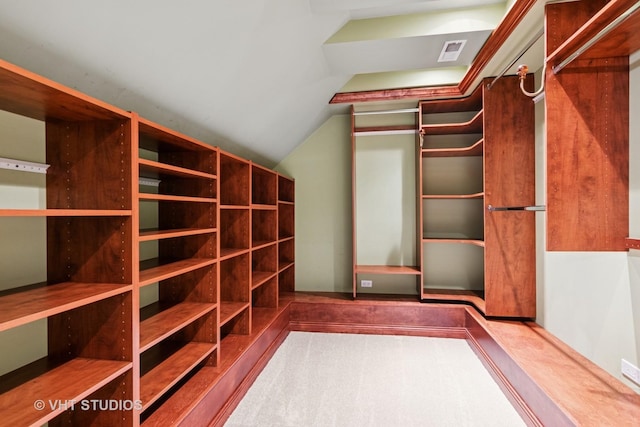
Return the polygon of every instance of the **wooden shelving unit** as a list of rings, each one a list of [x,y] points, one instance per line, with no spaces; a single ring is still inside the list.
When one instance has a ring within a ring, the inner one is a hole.
[[[283,175],[277,174],[277,181],[278,233],[278,293],[295,291],[295,206],[295,184],[293,180]]]
[[[217,172],[218,154],[217,149],[136,116],[139,133],[139,146],[138,175],[142,178],[138,193],[140,227],[137,236],[141,257],[154,256],[140,261],[138,287],[153,287],[157,295],[157,301],[140,308],[139,343],[140,400],[142,404],[141,418],[146,419],[153,410],[153,403],[172,394],[171,386],[201,365],[215,366],[219,360],[218,345],[218,212],[217,205],[218,187]],[[158,187],[146,184],[155,181]],[[142,250],[149,246],[153,250]]]
[[[630,95],[629,72],[629,55],[640,48],[640,12],[636,1],[628,0],[583,2],[579,5],[549,4],[545,7],[546,26],[550,28],[545,32],[546,60],[545,90],[546,138],[548,148],[546,152],[547,184],[546,216],[547,232],[547,251],[623,251],[627,249],[625,239],[629,230],[629,131],[630,125],[629,104]],[[627,18],[611,28],[601,39],[595,37],[628,11],[634,11]],[[571,125],[571,136],[566,134]],[[591,46],[583,51],[582,46]]]
[[[220,275],[220,315],[221,339],[225,340],[230,335],[247,335],[251,333],[251,263],[252,229],[251,223],[252,215],[252,169],[251,162],[221,151],[219,167],[220,172],[221,228],[220,250],[221,254]]]
[[[7,334],[20,333],[22,328],[41,328],[45,352],[24,360],[4,352],[3,357],[16,362],[0,374],[0,418],[15,425],[98,425],[121,426],[153,425],[155,418],[172,423],[185,415],[167,411],[166,403],[185,392],[183,384],[198,373],[217,372],[211,378],[214,382],[279,315],[280,291],[295,291],[294,180],[249,161],[62,86],[0,60],[0,108],[3,114],[20,117],[20,125],[41,127],[41,153],[49,166],[39,185],[19,178],[27,172],[8,171],[0,177],[0,183],[18,186],[38,185],[43,199],[14,202],[12,197],[3,197],[0,184],[0,225],[4,231],[13,228],[42,230],[37,238],[14,241],[18,253],[36,251],[43,256],[3,274],[0,292],[0,344]],[[84,399],[125,402],[123,407],[113,411],[72,406]],[[39,271],[39,280],[22,279],[36,275],[24,269]],[[36,401],[45,403],[43,408],[33,407]],[[44,165],[40,157],[31,161]]]
[[[37,360],[17,361],[15,368],[0,377],[0,416],[5,423],[62,425],[69,417],[68,408],[53,407],[46,402],[60,399],[79,400],[87,396],[109,394],[115,385],[122,397],[133,398],[134,387],[132,377],[134,355],[131,337],[133,326],[133,248],[132,171],[133,167],[131,130],[132,122],[131,114],[40,77],[0,60],[0,110],[43,124],[41,152],[50,166],[44,179],[46,207],[11,205],[11,198],[5,198],[0,214],[0,222],[31,224],[42,230],[40,251],[44,254],[42,265],[30,264],[29,269],[41,269],[46,276],[43,283],[25,283],[19,278],[23,275],[4,272],[0,300],[0,331],[6,331],[42,319],[46,320],[46,356]],[[98,413],[86,410],[73,416],[80,424],[133,422],[133,414]],[[37,399],[46,403],[41,411],[33,407]],[[13,350],[6,348],[2,358],[10,359]],[[32,243],[15,241],[16,250]]]
[[[529,212],[509,212],[505,214],[487,211],[487,206],[534,206],[534,155],[533,102],[519,92],[517,77],[502,77],[489,90],[486,78],[468,98],[420,102],[421,165],[418,178],[420,183],[422,284],[421,299],[425,301],[461,301],[472,304],[487,315],[506,317],[535,317],[535,227],[533,214]]]
[[[352,107],[352,192],[353,230],[353,297],[357,299],[358,293],[407,293],[396,289],[408,287],[400,276],[406,276],[406,280],[420,283],[421,267],[417,257],[419,250],[419,239],[415,239],[410,252],[402,241],[391,242],[392,238],[386,234],[386,228],[393,225],[380,220],[375,222],[376,226],[363,224],[362,218],[357,215],[359,211],[373,213],[388,210],[393,212],[395,222],[403,224],[404,230],[396,230],[398,235],[406,235],[409,224],[418,226],[419,208],[409,209],[412,219],[408,221],[406,207],[412,204],[406,203],[404,177],[395,189],[391,189],[386,182],[371,183],[373,177],[370,171],[377,170],[379,175],[386,175],[390,180],[417,165],[415,150],[419,145],[416,118],[418,110],[414,104],[405,108],[399,107],[393,110],[366,109]],[[379,291],[376,284],[373,290],[365,290],[361,285],[361,280],[381,281],[384,286],[393,281],[390,291]],[[382,165],[379,159],[386,153],[398,162],[398,156],[402,157],[401,164]],[[406,159],[403,151],[408,149],[411,159]],[[377,236],[366,242],[361,242],[368,236]],[[404,195],[392,201],[391,195]],[[377,166],[371,166],[370,161],[377,162]],[[395,287],[399,279],[401,284]],[[379,192],[373,197],[374,191]],[[413,181],[412,175],[408,181]],[[410,234],[415,233],[412,228]]]

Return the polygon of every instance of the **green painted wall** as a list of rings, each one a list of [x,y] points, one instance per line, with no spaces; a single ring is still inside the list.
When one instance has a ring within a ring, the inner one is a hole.
[[[296,288],[300,291],[327,291],[350,292],[351,288],[352,243],[351,210],[350,116],[346,115],[336,115],[327,120],[318,130],[299,146],[276,167],[279,172],[295,178],[296,223],[295,227],[296,239]]]

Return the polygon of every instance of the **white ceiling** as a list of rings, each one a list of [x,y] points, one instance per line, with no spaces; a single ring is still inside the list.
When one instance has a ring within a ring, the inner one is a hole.
[[[434,67],[467,66],[492,29],[446,21],[446,10],[505,2],[497,0],[195,0],[181,2],[170,0],[0,0],[0,58],[127,110],[137,111],[144,117],[269,166],[275,165],[333,114],[344,111],[344,106],[329,106],[329,99],[353,79],[374,76],[365,86],[369,89],[389,89],[403,84],[397,72],[427,71]],[[386,32],[384,17],[411,13],[421,15],[427,12],[443,15],[443,30],[426,29],[424,35],[387,36],[329,44],[325,43],[353,19],[368,26],[368,31]],[[457,63],[433,64],[433,51],[439,54],[444,39],[464,37],[470,40]],[[467,15],[472,18],[481,13],[472,8]],[[456,67],[455,80],[462,74]]]

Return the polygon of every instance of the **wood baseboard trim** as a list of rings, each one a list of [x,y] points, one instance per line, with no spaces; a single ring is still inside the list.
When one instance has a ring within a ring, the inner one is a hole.
[[[250,388],[269,361],[289,334],[289,329],[283,329],[266,351],[259,359],[226,402],[221,409],[215,416],[209,425],[211,427],[222,427]]]
[[[472,349],[513,406],[528,426],[543,427],[543,424],[538,418],[533,411],[489,355],[482,346],[468,330],[466,330],[466,339]]]
[[[463,328],[447,327],[431,327],[427,326],[423,327],[398,325],[382,326],[375,324],[332,323],[324,322],[300,321],[290,321],[290,331],[333,333],[370,334],[418,336],[427,337],[454,338],[466,339],[466,330]]]

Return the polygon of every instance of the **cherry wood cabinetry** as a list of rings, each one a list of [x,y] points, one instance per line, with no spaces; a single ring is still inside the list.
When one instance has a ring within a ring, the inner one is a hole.
[[[547,249],[551,251],[621,251],[627,249],[625,240],[629,227],[629,54],[640,49],[640,12],[636,12],[574,60],[559,70],[559,66],[606,25],[631,7],[637,6],[635,1],[607,1],[581,2],[571,7],[567,4],[550,4],[546,6],[547,31],[546,36],[547,62],[545,95],[547,152]]]
[[[220,176],[220,225],[221,229],[220,250],[221,255],[220,270],[220,313],[221,339],[230,334],[249,334],[251,330],[250,296],[251,292],[251,263],[250,259],[251,239],[251,162],[228,153],[221,151],[219,164]]]
[[[133,239],[136,226],[132,212],[133,173],[132,115],[0,61],[0,110],[43,123],[42,150],[49,165],[46,177],[46,205],[23,205],[11,196],[1,196],[0,223],[4,230],[24,222],[28,228],[42,229],[42,265],[30,265],[34,269],[40,269],[47,274],[43,283],[25,283],[22,278],[29,275],[24,271],[2,271],[0,299],[0,335],[37,321],[44,322],[46,355],[36,360],[22,360],[20,365],[0,377],[0,416],[4,423],[16,425],[60,425],[72,422],[82,425],[93,423],[105,425],[133,424],[135,416],[133,412],[121,413],[94,410],[72,411],[71,402],[89,398],[100,399],[135,399],[134,363],[135,357],[132,334],[135,315],[133,311],[134,291]],[[12,184],[28,187],[23,180],[27,172],[12,172],[0,187]],[[17,252],[31,243],[23,238],[11,242]],[[3,359],[8,360],[16,349],[2,346]]]
[[[200,372],[214,384],[269,325],[284,315],[278,308],[282,290],[294,291],[294,180],[128,112],[122,111],[0,60],[0,112],[31,129],[40,129],[41,155],[14,161],[41,162],[46,175],[2,169],[0,176],[0,239],[5,247],[10,237],[17,253],[33,254],[33,261],[3,269],[0,279],[0,343],[3,349],[3,370],[0,374],[0,416],[7,423],[18,425],[100,425],[119,426],[152,425],[160,418],[162,426],[184,418],[184,413],[175,412],[170,402],[194,391],[183,385]],[[11,348],[12,336],[32,333],[45,350],[44,356]],[[6,158],[21,141],[2,140],[0,155]],[[22,238],[12,230],[41,230],[36,239]],[[35,275],[30,270],[41,272],[39,280],[24,279]],[[119,408],[104,410],[104,405],[115,402]]]
[[[357,297],[359,293],[418,293],[421,270],[418,258],[419,241],[416,237],[416,228],[419,215],[415,200],[415,170],[418,166],[415,156],[417,141],[416,107],[413,103],[392,108],[362,106],[352,107],[352,182],[353,244],[353,298]],[[365,289],[367,282],[373,289]]]
[[[137,121],[140,156],[138,161],[139,187],[138,198],[140,271],[138,287],[154,286],[158,299],[140,308],[139,345],[141,418],[145,419],[157,403],[180,380],[201,364],[215,365],[218,360],[218,327],[217,322],[218,292],[217,155],[217,149],[138,117]]]
[[[295,201],[295,184],[293,180],[278,173],[277,180],[277,186],[278,190],[277,194],[278,218],[278,264],[277,264],[279,292],[291,292],[295,291],[295,270],[294,266],[295,256],[295,223],[294,219]]]
[[[535,205],[534,115],[532,101],[520,92],[517,77],[502,77],[489,88],[487,78],[468,98],[420,102],[421,166],[418,180],[421,185],[422,282],[422,300],[460,300],[470,302],[488,316],[535,318],[535,217],[531,211],[491,211],[489,207],[522,207]]]

